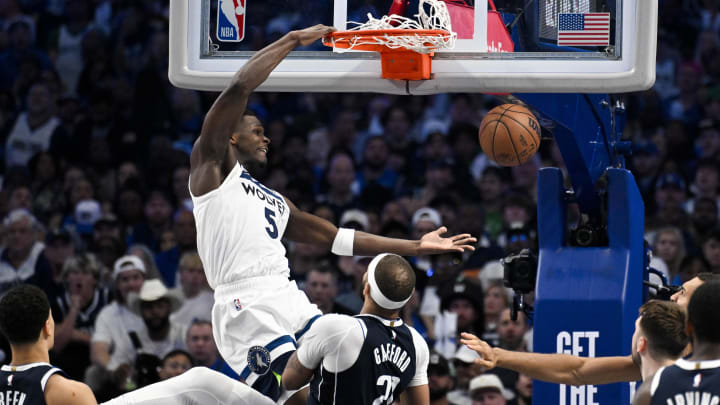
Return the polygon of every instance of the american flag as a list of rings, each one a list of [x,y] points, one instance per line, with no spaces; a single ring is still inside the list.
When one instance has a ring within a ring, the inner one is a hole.
[[[558,14],[558,31],[557,44],[563,46],[604,46],[609,45],[610,31],[610,13],[568,13],[568,14]]]

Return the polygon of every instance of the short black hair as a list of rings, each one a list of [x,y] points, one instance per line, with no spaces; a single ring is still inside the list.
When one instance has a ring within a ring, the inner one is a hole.
[[[47,297],[44,291],[35,286],[27,284],[22,284],[9,290],[6,294],[0,301],[0,330],[7,339],[11,345],[16,345],[29,344],[38,341],[42,329],[49,317],[50,311],[50,305]]]
[[[375,270],[375,279],[381,293],[386,297],[393,301],[403,301],[410,297],[415,287],[416,277],[414,271],[408,262],[399,255],[389,254],[381,259],[378,263]]]
[[[692,325],[694,333],[694,337],[697,341],[715,344],[720,344],[720,314],[717,309],[720,308],[720,281],[715,280],[706,282],[696,289],[690,300],[688,307],[688,322]]]

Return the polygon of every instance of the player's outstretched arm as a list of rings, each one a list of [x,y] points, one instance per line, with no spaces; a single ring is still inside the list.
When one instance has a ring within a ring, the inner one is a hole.
[[[309,383],[313,375],[313,370],[307,368],[301,364],[297,357],[297,351],[291,355],[291,356],[283,372],[281,380],[284,387],[288,390],[295,390],[299,389],[308,383]]]
[[[430,401],[429,388],[427,384],[424,385],[409,387],[402,393],[400,397],[400,401],[401,405],[429,405]]]
[[[473,245],[477,240],[469,234],[463,234],[446,237],[441,236],[448,231],[444,226],[424,235],[420,240],[409,240],[389,238],[359,231],[355,231],[351,242],[352,250],[348,255],[360,255],[369,256],[387,252],[405,256],[414,256],[456,251],[475,250]],[[328,221],[317,216],[301,211],[290,201],[286,197],[286,201],[290,208],[290,217],[285,234],[288,238],[294,241],[324,246],[329,249],[337,244],[338,228]]]
[[[91,389],[86,385],[82,383],[68,379],[58,374],[53,374],[47,381],[45,389],[45,402],[49,405],[97,405],[97,402]]]
[[[291,32],[257,52],[248,61],[235,75],[230,84],[220,95],[209,110],[203,123],[200,136],[194,145],[191,157],[191,168],[193,172],[193,182],[192,191],[197,195],[205,194],[219,185],[222,180],[218,169],[225,158],[230,137],[242,121],[249,96],[259,85],[263,83],[279,63],[296,47],[310,44],[325,35],[332,32],[334,28],[322,25],[317,25],[305,29]],[[208,163],[212,163],[214,167],[209,169],[200,167]],[[194,180],[199,176],[212,178]]]
[[[494,348],[472,334],[462,333],[461,342],[471,349],[476,351],[482,358],[474,360],[477,364],[489,369],[499,367],[510,369],[542,381],[572,385],[604,384],[618,382],[626,382],[637,381],[641,379],[640,369],[633,361],[631,356],[605,357],[590,358],[560,354],[547,354],[507,351],[499,348]]]

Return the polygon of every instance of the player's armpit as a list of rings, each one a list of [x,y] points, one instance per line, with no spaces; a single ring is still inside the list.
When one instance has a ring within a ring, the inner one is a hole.
[[[651,384],[653,379],[649,378],[646,382],[643,383],[637,391],[632,403],[632,405],[650,405],[652,397],[651,394]]]
[[[301,364],[297,357],[297,351],[291,355],[291,356],[283,372],[282,379],[282,385],[289,390],[295,390],[300,388],[307,384],[312,378],[313,374],[313,370],[307,368]]]
[[[426,384],[422,385],[409,387],[402,393],[400,397],[400,401],[402,405],[430,405],[429,386]]]
[[[68,379],[60,375],[54,374],[48,380],[45,389],[45,400],[48,405],[97,405],[97,402],[91,389],[86,385],[82,383]]]

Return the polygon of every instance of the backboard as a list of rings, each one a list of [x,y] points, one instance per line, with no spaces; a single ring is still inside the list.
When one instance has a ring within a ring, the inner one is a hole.
[[[373,52],[335,52],[319,43],[292,52],[276,69],[258,91],[375,92],[398,94],[429,94],[453,92],[582,92],[613,93],[648,89],[654,82],[657,21],[657,1],[632,0],[496,0],[493,5],[484,0],[447,0],[454,31],[459,32],[455,49],[438,50],[433,57],[431,80],[405,81],[381,79],[380,55]],[[175,86],[204,90],[221,90],[228,84],[233,75],[256,51],[291,30],[321,23],[343,30],[348,28],[347,21],[366,22],[368,12],[377,18],[388,13],[393,0],[171,0],[170,17],[170,79]],[[406,14],[410,17],[417,12],[417,2],[412,0]]]

